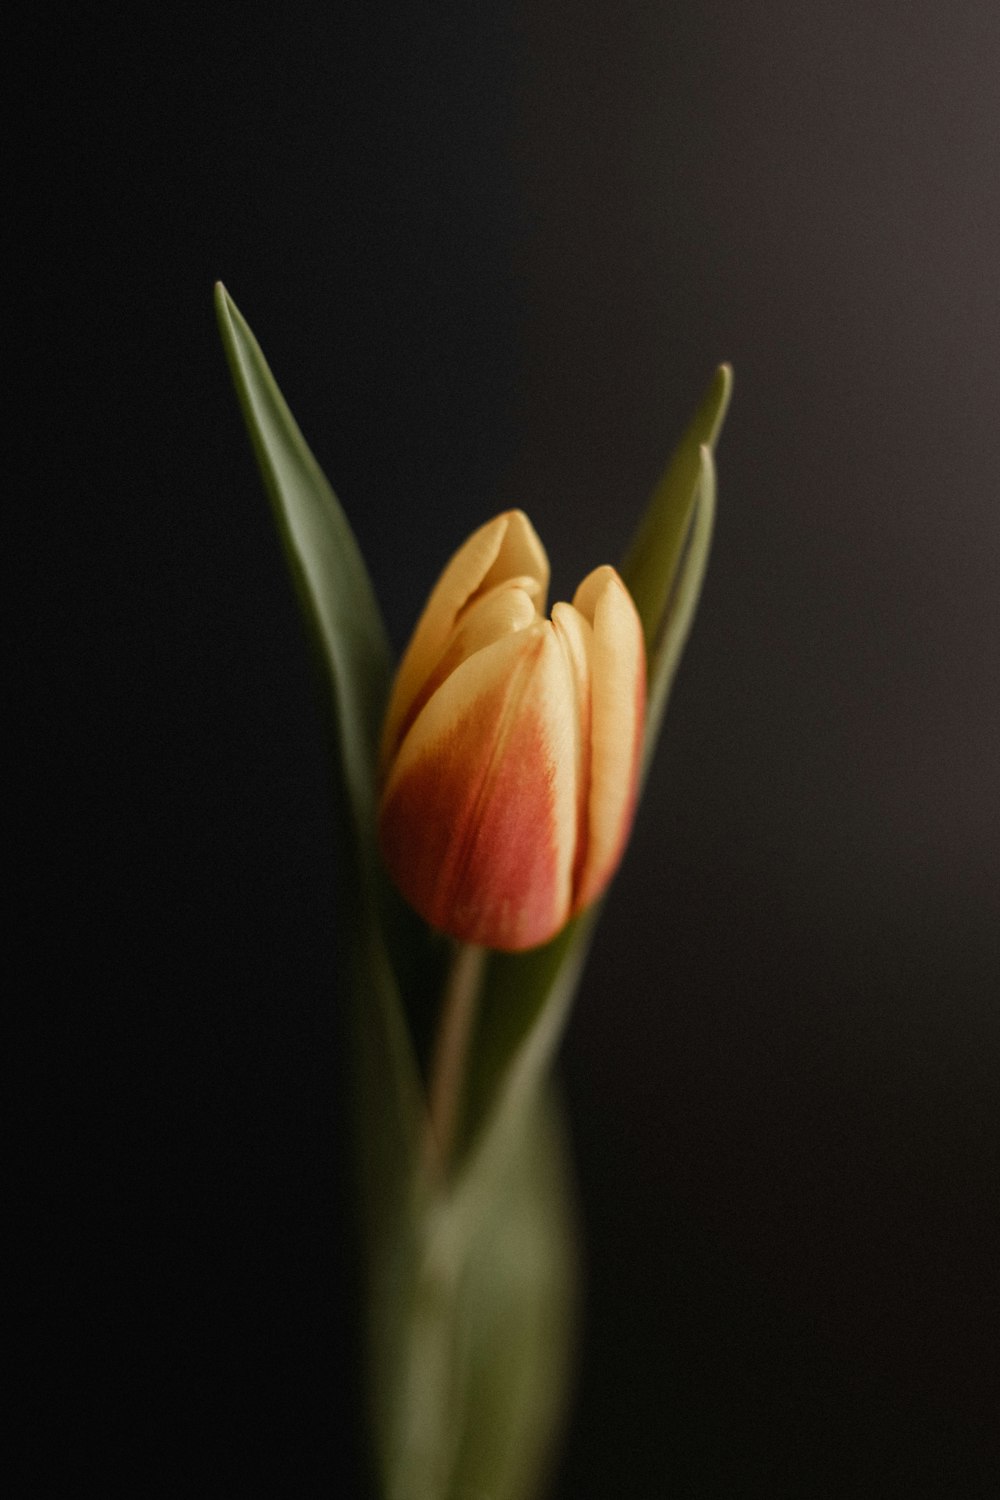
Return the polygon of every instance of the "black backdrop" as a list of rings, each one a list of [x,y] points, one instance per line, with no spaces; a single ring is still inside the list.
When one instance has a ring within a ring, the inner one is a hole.
[[[720,520],[706,590],[634,841],[609,905],[563,1054],[588,1252],[588,1311],[576,1402],[555,1489],[558,1497],[993,1495],[1000,1477],[996,1081],[1000,1059],[997,409],[1000,11],[988,0],[748,6],[731,1],[471,4],[292,5],[263,16],[127,12],[27,20],[14,88],[10,374],[15,392],[7,513],[17,587],[7,591],[10,720],[21,755],[10,789],[18,980],[7,1003],[26,1034],[14,1053],[16,1310],[28,1313],[14,1493],[49,1493],[53,1476],[130,1493],[363,1494],[338,1063],[335,866],[318,718],[300,627],[219,348],[209,294],[221,276],[249,319],[358,532],[398,645],[447,551],[496,508],[522,503],[550,548],[558,597],[595,563],[617,558],[660,465],[718,359],[733,360],[738,386],[720,456]]]

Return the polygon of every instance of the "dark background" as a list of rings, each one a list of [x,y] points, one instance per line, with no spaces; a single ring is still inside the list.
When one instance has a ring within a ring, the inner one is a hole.
[[[31,21],[13,92],[12,295],[8,625],[16,958],[25,961],[8,1003],[27,1034],[13,1056],[15,1312],[27,1312],[14,1494],[97,1478],[108,1493],[363,1495],[337,1019],[335,867],[319,719],[302,633],[215,332],[210,287],[221,276],[243,310],[353,521],[400,647],[442,560],[477,522],[510,503],[527,508],[552,554],[556,598],[596,563],[617,558],[670,448],[719,358],[736,365],[735,401],[719,454],[721,512],[706,589],[634,840],[614,890],[563,1053],[589,1265],[588,1312],[576,1400],[556,1496],[992,1496],[1000,1480],[996,1079],[1000,1062],[998,335],[1000,9],[990,0],[838,4],[472,2],[281,7],[261,16],[127,11]]]

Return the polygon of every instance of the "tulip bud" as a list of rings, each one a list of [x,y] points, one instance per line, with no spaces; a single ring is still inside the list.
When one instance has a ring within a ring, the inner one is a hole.
[[[645,705],[645,656],[642,627],[630,595],[613,567],[599,567],[582,582],[571,604],[560,603],[544,618],[549,569],[544,550],[526,515],[514,509],[478,529],[451,559],[432,592],[401,663],[388,708],[382,736],[379,841],[388,870],[405,897],[429,924],[467,942],[514,952],[546,942],[603,891],[620,861],[634,812]]]

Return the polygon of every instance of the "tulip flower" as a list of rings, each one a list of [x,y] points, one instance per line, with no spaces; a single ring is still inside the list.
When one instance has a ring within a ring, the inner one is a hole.
[[[544,617],[549,571],[545,551],[525,514],[512,509],[477,530],[450,560],[430,596],[397,673],[382,734],[379,840],[386,866],[403,895],[431,926],[469,943],[513,952],[544,943],[601,894],[620,861],[634,812],[645,706],[646,667],[642,627],[631,597],[613,567],[601,566],[584,578],[571,604],[559,603]]]
[[[549,1078],[587,946],[589,921],[578,923],[543,957],[493,962],[491,948],[516,954],[548,941],[601,895],[618,864],[634,814],[640,759],[651,749],[695,608],[711,535],[715,493],[713,450],[729,397],[730,371],[720,368],[651,499],[623,567],[632,595],[612,567],[599,567],[546,618],[549,562],[524,513],[511,509],[477,530],[451,559],[429,597],[391,688],[391,654],[379,607],[346,515],[309,450],[244,319],[220,285],[215,298],[226,352],[302,607],[323,667],[320,682],[335,734],[332,767],[344,809],[345,916],[357,935],[343,973],[357,1003],[345,1007],[358,1065],[354,1100],[363,1204],[373,1479],[382,1500],[488,1495],[523,1500],[539,1493],[564,1408],[574,1335],[578,1269],[572,1180],[559,1106]],[[426,922],[459,940],[446,966],[418,922],[398,924],[385,903],[375,835],[388,871]],[[423,1025],[435,986],[440,986],[434,1043],[423,1056]],[[390,698],[378,748],[370,709]]]

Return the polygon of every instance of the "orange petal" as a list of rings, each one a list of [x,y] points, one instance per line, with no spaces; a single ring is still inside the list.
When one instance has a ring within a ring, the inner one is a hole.
[[[645,711],[646,664],[642,626],[630,595],[613,567],[596,568],[579,586],[573,604],[593,626],[591,649],[591,758],[585,855],[575,884],[574,911],[583,909],[601,894],[618,865],[631,825],[635,807]]]
[[[542,621],[492,643],[458,666],[435,692],[411,725],[393,762],[380,806],[379,837],[387,868],[406,898],[430,924],[468,942],[515,952],[544,942],[563,926],[570,912],[577,819],[576,751],[576,691],[564,651],[551,624]]]
[[[528,518],[517,509],[499,515],[475,531],[449,561],[431,593],[404,654],[393,687],[384,723],[380,759],[384,770],[400,738],[400,726],[411,716],[410,709],[443,652],[462,612],[478,598],[500,584],[516,579],[540,611],[544,608],[549,575],[547,556]]]

